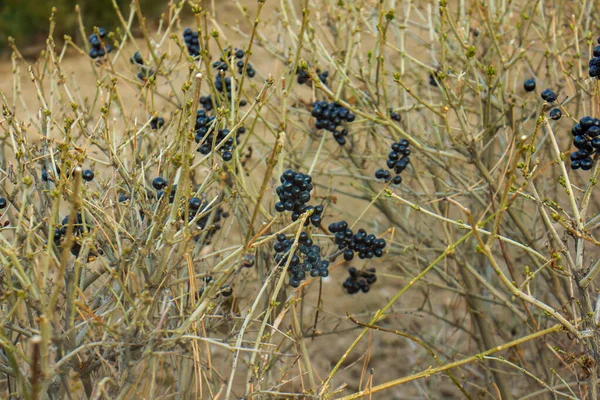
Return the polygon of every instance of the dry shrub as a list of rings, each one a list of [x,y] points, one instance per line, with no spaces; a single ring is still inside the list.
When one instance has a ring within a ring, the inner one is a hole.
[[[114,49],[105,57],[89,59],[90,43],[56,45],[57,14],[52,16],[46,50],[30,64],[12,44],[11,75],[5,74],[2,92],[0,195],[8,201],[0,216],[2,391],[3,398],[443,398],[596,398],[599,351],[597,291],[599,265],[597,180],[600,170],[597,153],[591,171],[572,168],[572,128],[583,116],[600,117],[598,81],[589,76],[588,63],[595,49],[597,10],[571,2],[532,2],[288,1],[172,3],[152,30],[137,0],[121,12],[113,9],[111,31],[100,42]],[[325,210],[291,203],[295,211],[275,212],[286,169],[308,174],[313,180],[296,183],[312,196],[308,204]],[[361,228],[387,242],[381,258],[357,238],[350,253],[334,224],[343,220],[355,235]],[[390,147],[407,140],[411,152],[400,185],[376,178],[395,168]],[[276,257],[274,249],[291,246],[300,255],[312,249],[330,265],[304,264],[322,274],[300,270],[293,257]],[[335,134],[317,127],[314,115],[325,117],[324,101],[337,103],[341,125]],[[198,32],[198,56],[190,55],[182,34],[187,26]],[[350,272],[372,285],[342,287]],[[81,19],[77,28],[81,37],[100,32]],[[559,95],[557,100],[539,98],[547,87]],[[525,79],[534,79],[537,87],[531,93],[524,90]]]

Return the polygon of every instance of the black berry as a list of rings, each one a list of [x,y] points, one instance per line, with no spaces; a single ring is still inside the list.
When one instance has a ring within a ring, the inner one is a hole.
[[[526,92],[530,92],[534,91],[536,87],[536,83],[534,79],[527,79],[524,83],[523,85],[524,89]]]

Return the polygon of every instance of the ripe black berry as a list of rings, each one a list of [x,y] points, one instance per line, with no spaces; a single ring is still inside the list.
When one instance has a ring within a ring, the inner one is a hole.
[[[2,209],[6,208],[7,204],[7,200],[3,197],[0,197],[0,209]]]
[[[541,94],[541,98],[545,101],[549,103],[552,103],[556,101],[557,97],[557,95],[550,89],[545,89]]]
[[[255,264],[255,256],[252,254],[247,254],[243,256],[241,262],[241,266],[244,268],[252,268]]]
[[[534,91],[536,87],[536,83],[534,79],[526,79],[523,85],[524,89],[526,92],[530,92]]]
[[[591,58],[589,62],[589,73],[590,77],[594,77],[600,79],[600,57],[596,56],[592,58]]]
[[[167,181],[161,177],[155,177],[152,182],[152,186],[157,190],[162,190],[168,185],[168,181]]]
[[[143,65],[144,65],[144,61],[141,55],[137,50],[132,57],[130,59],[130,63],[134,64]]]
[[[562,114],[561,110],[558,108],[554,108],[550,111],[549,116],[552,120],[558,120],[561,118]]]
[[[150,125],[153,130],[160,129],[165,124],[165,120],[161,117],[153,117],[150,122]]]
[[[189,199],[188,205],[190,209],[195,211],[199,209],[202,205],[202,201],[201,199],[196,197],[193,197]]]
[[[88,182],[93,180],[95,175],[94,176],[94,172],[88,169],[87,169],[82,172],[82,178],[86,181]]]

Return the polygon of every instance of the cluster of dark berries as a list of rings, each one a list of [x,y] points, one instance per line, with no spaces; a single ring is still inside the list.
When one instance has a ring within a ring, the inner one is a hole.
[[[191,221],[199,214],[205,214],[198,219],[196,223],[199,229],[202,230],[209,228],[206,239],[206,243],[209,244],[212,237],[221,227],[220,222],[228,217],[230,213],[224,211],[222,207],[213,208],[209,208],[208,203],[197,197],[193,197],[188,201],[189,213],[189,221]],[[182,220],[185,214],[182,212]],[[195,238],[198,239],[199,235]]]
[[[161,117],[153,117],[150,122],[150,125],[153,130],[156,130],[161,128],[165,124],[165,120]]]
[[[168,187],[169,183],[168,181],[161,177],[157,177],[153,179],[152,184],[153,188],[157,191],[157,198],[160,199],[164,196],[164,189]],[[177,189],[177,185],[173,185],[170,192],[169,199],[169,203],[173,203],[173,202],[175,198],[175,194]]]
[[[140,70],[137,75],[138,79],[143,80],[141,81],[146,81],[150,78],[155,74],[155,71],[152,69],[145,67]]]
[[[154,71],[147,66],[145,64],[143,58],[137,50],[132,57],[130,59],[130,63],[138,65],[140,67],[140,71],[137,75],[138,79],[145,81],[149,78],[154,75]]]
[[[0,209],[3,209],[7,207],[7,202],[6,198],[2,197],[0,197]]]
[[[306,84],[304,83],[310,82],[310,77],[306,70],[302,69],[297,69],[296,71],[297,79],[297,83],[300,84]],[[318,75],[320,80],[323,84],[327,84],[327,79],[329,75],[329,71],[325,71],[321,72],[321,70],[317,68],[316,72]]]
[[[320,251],[320,247],[314,244],[312,240],[306,232],[301,232],[298,241],[298,245],[294,254],[289,254],[293,244],[293,240],[288,239],[284,233],[277,235],[277,240],[274,245],[274,249],[276,253],[275,260],[280,266],[284,266],[288,262],[288,258],[291,257],[288,271],[290,275],[289,284],[296,289],[305,278],[307,272],[313,277],[327,277],[329,274],[328,268],[330,262],[321,259]]]
[[[333,133],[334,138],[339,145],[343,145],[347,142],[345,137],[348,135],[348,129],[336,130],[344,121],[349,123],[355,121],[355,115],[346,108],[335,102],[329,103],[325,101],[313,102],[313,108],[311,112],[311,115],[316,118],[316,129],[325,129]]]
[[[236,61],[235,65],[239,74],[242,74],[244,71],[244,67],[245,63],[244,58],[246,55],[244,50],[235,48],[233,52],[237,61]],[[228,63],[222,57],[213,63],[213,68],[214,68],[220,71],[228,71]],[[246,66],[246,71],[247,75],[251,78],[255,76],[256,72],[251,64],[248,62]],[[232,57],[232,51],[230,48],[225,51],[225,53],[228,59]]]
[[[600,79],[600,45],[599,45],[594,47],[593,52],[593,57],[590,59],[589,64],[589,73],[590,77],[594,77],[598,79]],[[600,36],[596,41],[600,44]]]
[[[335,234],[335,242],[340,250],[345,249],[343,256],[346,261],[351,261],[354,257],[354,253],[357,252],[360,259],[370,259],[374,257],[382,257],[386,243],[385,239],[378,239],[374,234],[369,234],[363,229],[359,229],[355,235],[349,227],[346,221],[340,221],[329,225],[329,231]]]
[[[215,89],[220,92],[228,94],[227,95],[227,99],[230,100],[232,96],[231,87],[231,77],[225,77],[220,74],[218,74],[215,79]]]
[[[194,57],[199,56],[200,52],[199,39],[199,35],[197,31],[194,31],[189,27],[184,30],[183,35],[184,41],[188,50],[188,54]]]
[[[89,52],[89,56],[93,59],[101,58],[112,51],[112,47],[110,44],[106,44],[103,46],[101,39],[104,39],[106,36],[106,30],[103,28],[98,28],[98,34],[94,33],[89,36],[88,40],[92,48]]]
[[[394,171],[396,175],[392,178],[390,171],[379,169],[375,172],[375,177],[397,185],[402,182],[402,178],[400,174],[406,169],[410,162],[409,156],[411,153],[408,140],[402,139],[398,142],[396,142],[391,145],[391,151],[388,155],[387,166],[389,169]]]
[[[280,178],[282,184],[276,188],[276,192],[280,200],[274,205],[277,212],[292,211],[292,220],[295,221],[299,219],[301,214],[313,210],[312,215],[305,222],[305,227],[311,223],[316,227],[320,226],[322,219],[323,205],[311,206],[305,205],[310,201],[311,197],[310,193],[313,189],[312,178],[308,175],[288,169],[284,172]]]
[[[573,144],[578,150],[571,153],[571,165],[572,169],[590,170],[593,165],[593,161],[592,157],[594,153],[600,153],[600,119],[587,116],[585,116],[576,124],[572,127],[573,140]]]
[[[390,118],[394,121],[399,122],[401,121],[401,115],[395,112],[394,112],[392,108],[390,108],[389,111]]]
[[[90,230],[89,226],[83,222],[83,218],[81,213],[77,212],[73,224],[73,238],[70,251],[75,257],[79,256],[81,249],[81,238],[84,233]],[[67,216],[63,218],[61,225],[55,228],[54,235],[54,241],[55,245],[60,246],[65,241],[70,217],[68,214]],[[88,261],[91,261],[99,255],[91,249],[88,254]]]
[[[233,150],[234,140],[239,139],[236,135],[236,139],[232,136],[225,138],[230,134],[230,130],[226,129],[219,129],[216,135],[212,132],[207,134],[208,130],[206,126],[202,126],[196,130],[195,139],[196,143],[201,143],[197,151],[204,155],[208,155],[211,151],[213,147],[213,143],[216,146],[225,141],[218,149],[223,160],[227,162],[232,160],[233,156]],[[246,130],[244,127],[239,127],[237,131],[238,135],[244,134]],[[197,112],[203,111],[202,109]]]
[[[525,80],[523,85],[524,89],[526,92],[530,92],[534,91],[536,87],[536,83],[534,79],[530,78],[530,79]]]
[[[202,96],[199,98],[199,102],[205,111],[209,112],[213,110],[213,106],[212,97],[211,95],[206,95],[208,96]]]
[[[350,276],[343,282],[343,287],[347,290],[348,294],[354,294],[360,291],[367,293],[370,289],[370,285],[376,282],[377,279],[375,273],[376,272],[375,268],[370,268],[366,271],[359,271],[353,267],[348,268],[348,272]]]
[[[224,297],[228,297],[232,295],[233,293],[233,288],[230,284],[225,284],[220,287],[220,288],[217,294],[217,296],[221,295]],[[203,278],[204,286],[199,289],[196,295],[196,298],[199,299],[202,295],[204,292],[206,287],[210,286],[214,281],[212,277],[210,276],[206,276]]]
[[[541,98],[548,103],[552,103],[556,101],[557,100],[557,96],[555,92],[554,92],[550,89],[544,89],[541,94]]]

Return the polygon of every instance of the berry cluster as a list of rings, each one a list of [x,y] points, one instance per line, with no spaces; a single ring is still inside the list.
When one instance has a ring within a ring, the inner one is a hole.
[[[370,259],[374,257],[382,257],[386,243],[385,239],[378,239],[374,234],[369,234],[363,229],[359,229],[355,235],[349,227],[346,221],[342,221],[330,224],[328,228],[330,232],[335,234],[335,242],[340,250],[346,249],[342,255],[347,262],[353,259],[356,251],[360,259]]]
[[[400,174],[406,169],[410,162],[409,156],[411,153],[408,140],[402,139],[398,142],[396,142],[391,145],[391,151],[388,155],[387,166],[389,169],[394,171],[397,174],[392,178],[390,171],[379,169],[375,172],[375,177],[389,182],[391,180],[392,183],[397,185],[402,182],[402,178]]]
[[[200,104],[206,112],[209,112],[213,110],[212,96],[210,95],[206,95],[208,96],[202,96],[199,98],[199,102]]]
[[[226,137],[230,134],[230,130],[226,129],[219,129],[216,136],[216,142],[215,140],[215,136],[213,132],[209,133],[206,126],[202,126],[196,130],[195,139],[196,143],[201,143],[197,151],[204,155],[208,155],[212,151],[213,142],[216,146],[225,141],[219,149],[222,159],[227,162],[232,160],[233,154],[234,137],[232,136],[226,139]],[[238,136],[246,132],[244,127],[240,127],[237,131]],[[203,111],[202,109],[197,112]]]
[[[164,189],[169,185],[168,181],[161,177],[157,177],[153,179],[152,184],[153,188],[157,191],[157,198],[160,199],[164,196]],[[174,202],[175,194],[177,189],[177,185],[173,185],[170,192],[169,198],[169,202],[170,204]]]
[[[245,62],[244,58],[246,55],[244,50],[235,48],[233,52],[237,60],[235,65],[239,74],[243,74]],[[213,68],[214,68],[220,71],[228,71],[228,65],[226,61],[222,57],[213,63]],[[251,78],[255,76],[256,72],[251,64],[248,62],[246,66],[246,71],[247,75]],[[232,56],[232,50],[230,48],[225,51],[228,59]]]
[[[541,94],[541,98],[548,103],[552,103],[556,101],[557,99],[557,95],[550,89],[544,89]]]
[[[89,226],[83,223],[83,219],[81,213],[77,212],[73,224],[73,229],[72,233],[74,237],[72,242],[70,252],[76,257],[78,257],[81,250],[81,236],[86,232],[90,230]],[[56,246],[60,246],[65,240],[70,217],[68,214],[62,221],[60,226],[56,227],[54,233],[54,242]],[[98,255],[94,252],[89,250],[88,257],[89,260],[94,259]]]
[[[348,130],[344,128],[344,129],[338,131],[337,129],[344,121],[351,122],[355,120],[355,115],[346,108],[335,102],[329,103],[325,101],[318,102],[314,102],[311,115],[316,118],[316,129],[325,129],[333,133],[334,138],[339,145],[343,145],[347,142],[345,136],[348,136]]]
[[[189,221],[191,221],[199,214],[205,214],[197,220],[196,224],[201,231],[208,227],[209,229],[206,240],[208,245],[212,237],[221,227],[220,222],[229,216],[228,212],[224,211],[222,207],[213,208],[209,208],[208,204],[197,197],[193,197],[188,201],[189,213]],[[185,214],[182,212],[182,220]],[[212,223],[211,220],[211,214],[213,214],[212,219]],[[212,224],[209,226],[209,221]]]
[[[330,262],[321,259],[320,251],[320,247],[313,244],[313,242],[306,232],[301,232],[298,241],[298,245],[294,254],[289,254],[293,244],[293,240],[288,239],[284,233],[277,235],[277,240],[274,245],[274,249],[276,253],[275,260],[281,267],[288,262],[288,258],[291,257],[288,271],[290,275],[289,284],[296,289],[305,278],[307,272],[313,277],[327,277],[329,274],[328,268]]]
[[[203,278],[204,286],[199,289],[196,294],[196,299],[198,300],[202,296],[204,292],[206,287],[211,286],[214,281],[212,277],[210,276],[206,276]],[[225,285],[222,285],[217,293],[217,296],[222,295],[223,297],[227,297],[231,296],[233,292],[233,288],[232,286],[228,284],[223,284]]]
[[[215,89],[220,92],[228,94],[227,95],[227,99],[230,100],[232,96],[231,87],[231,77],[223,77],[223,75],[219,74],[218,74],[215,79]]]
[[[155,74],[155,72],[147,66],[145,64],[143,58],[137,50],[130,59],[130,63],[140,66],[140,71],[137,75],[138,79],[145,81]]]
[[[400,122],[401,120],[401,115],[395,112],[394,112],[392,108],[389,108],[389,113],[390,117],[393,121]]]
[[[594,47],[593,52],[593,57],[590,59],[589,64],[589,73],[590,77],[594,77],[598,79],[600,79],[600,45],[599,45]],[[600,36],[596,41],[600,44]]]
[[[199,56],[200,52],[199,39],[199,35],[197,31],[194,31],[189,27],[184,30],[183,35],[184,41],[188,50],[188,54],[194,57]]]
[[[572,127],[573,140],[573,144],[578,150],[571,153],[571,167],[575,170],[580,168],[583,170],[590,170],[593,165],[593,161],[592,156],[595,152],[600,154],[600,119],[587,116],[585,116],[576,124]]]
[[[89,52],[89,56],[93,59],[102,58],[107,54],[112,52],[112,47],[109,43],[103,46],[101,39],[104,39],[106,36],[106,30],[103,28],[98,28],[98,34],[94,33],[89,36],[88,41],[92,48]]]
[[[305,206],[311,198],[310,192],[313,190],[312,178],[308,175],[288,169],[282,175],[280,179],[282,184],[276,188],[276,192],[280,200],[274,205],[277,212],[292,211],[292,220],[295,221],[299,219],[301,214],[308,211],[313,210],[312,216],[304,222],[306,227],[311,223],[316,227],[320,226],[322,218],[323,209],[323,205],[311,206]]]
[[[161,128],[165,124],[165,120],[161,117],[153,117],[150,122],[151,129],[156,130]]]
[[[376,272],[375,268],[370,268],[366,271],[358,271],[353,267],[348,268],[348,272],[350,276],[343,282],[343,287],[347,290],[348,294],[354,294],[360,291],[367,293],[370,289],[370,285],[376,282],[377,279],[375,273]]]
[[[305,84],[309,82],[310,82],[310,77],[306,70],[302,69],[297,69],[296,71],[297,79],[297,83],[300,84]],[[320,80],[323,84],[327,84],[327,79],[329,75],[329,71],[325,71],[321,72],[321,70],[317,68],[316,72],[318,75]]]

